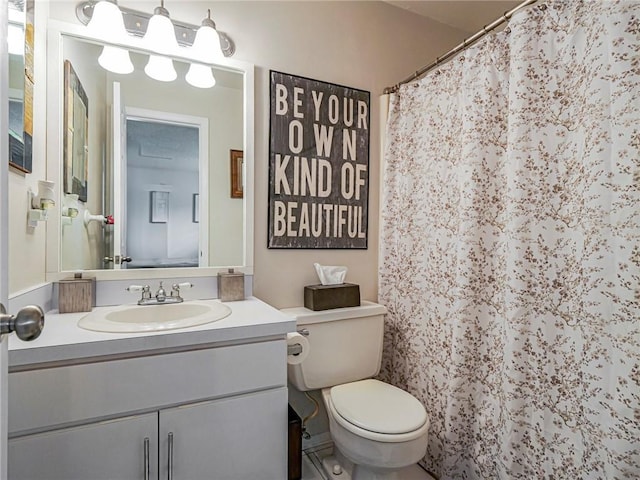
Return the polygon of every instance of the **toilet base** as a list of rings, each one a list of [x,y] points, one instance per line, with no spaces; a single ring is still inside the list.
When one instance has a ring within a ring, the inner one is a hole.
[[[434,480],[433,477],[416,464],[409,466],[397,471],[383,475],[377,474],[373,472],[366,472],[361,469],[353,475],[354,465],[337,451],[335,455],[326,456],[322,460],[322,465],[324,472],[328,479],[333,480]],[[336,467],[340,468],[341,474],[336,474],[333,473]]]

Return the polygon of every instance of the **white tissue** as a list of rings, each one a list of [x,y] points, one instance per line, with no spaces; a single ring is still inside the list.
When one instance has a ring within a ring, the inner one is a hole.
[[[318,276],[322,285],[334,285],[343,284],[346,276],[347,271],[347,267],[343,266],[323,266],[317,263],[313,263],[315,268]]]
[[[310,349],[309,343],[306,337],[297,332],[287,333],[287,346],[299,345],[302,350],[299,354],[287,354],[287,363],[290,365],[295,365],[299,364],[306,359],[309,353]]]

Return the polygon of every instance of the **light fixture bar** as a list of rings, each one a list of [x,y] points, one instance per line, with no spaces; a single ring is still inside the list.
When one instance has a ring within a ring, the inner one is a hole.
[[[138,11],[119,6],[122,13],[126,31],[137,37],[143,37],[146,31],[149,20],[153,14]],[[176,33],[176,37],[179,45],[188,47],[192,46],[199,26],[193,25],[183,22],[172,20]],[[76,8],[76,15],[78,19],[82,24],[87,25],[92,17],[94,6],[98,0],[91,0],[79,3]],[[218,31],[220,46],[225,57],[231,57],[235,52],[235,45],[228,35],[223,32]]]

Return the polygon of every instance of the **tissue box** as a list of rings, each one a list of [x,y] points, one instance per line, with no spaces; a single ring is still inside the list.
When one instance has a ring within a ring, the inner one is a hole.
[[[304,306],[309,309],[316,311],[338,308],[360,306],[360,294],[359,285],[347,283],[336,285],[312,285],[304,287]]]
[[[76,274],[74,278],[61,280],[58,282],[58,305],[59,313],[90,312],[95,305],[95,297],[96,293],[95,282],[95,278],[91,277],[84,277],[80,274]]]

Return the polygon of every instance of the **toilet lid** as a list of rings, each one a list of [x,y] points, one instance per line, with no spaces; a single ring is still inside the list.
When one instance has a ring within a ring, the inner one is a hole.
[[[423,426],[427,420],[426,410],[420,402],[410,394],[394,386],[372,379],[365,380],[332,387],[330,393],[332,403],[337,413],[347,421],[365,430],[385,434],[399,434],[414,431]]]

